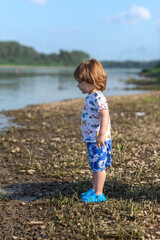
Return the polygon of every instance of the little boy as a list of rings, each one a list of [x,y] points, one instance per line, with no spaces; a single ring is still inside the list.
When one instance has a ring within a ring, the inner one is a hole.
[[[86,192],[81,194],[81,198],[83,202],[101,202],[106,201],[106,197],[104,196],[103,189],[105,181],[106,176],[105,167],[111,167],[111,126],[108,105],[106,99],[102,93],[106,88],[106,82],[107,76],[100,62],[95,59],[91,59],[80,64],[76,69],[74,73],[74,77],[78,82],[78,86],[82,93],[87,94],[84,104],[81,121],[83,141],[87,143],[88,158],[90,166],[92,170],[93,174],[92,188],[91,188]]]

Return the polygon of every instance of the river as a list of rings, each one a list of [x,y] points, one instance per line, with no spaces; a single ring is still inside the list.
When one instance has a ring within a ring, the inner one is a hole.
[[[4,110],[8,110],[19,109],[31,104],[37,104],[51,102],[59,101],[67,99],[76,98],[80,98],[84,97],[84,96],[77,87],[77,83],[73,77],[73,73],[74,69],[70,68],[69,69],[63,68],[22,68],[18,69],[18,74],[10,74],[15,70],[12,68],[4,68],[0,67],[0,111]],[[133,78],[131,77],[138,78],[138,73],[142,69],[115,69],[105,69],[108,76],[107,83],[107,89],[103,92],[107,96],[119,95],[130,94],[134,94],[144,92],[139,90],[134,90],[135,85],[128,85],[121,79]],[[7,78],[5,74],[10,73]],[[126,88],[130,88],[127,91]]]

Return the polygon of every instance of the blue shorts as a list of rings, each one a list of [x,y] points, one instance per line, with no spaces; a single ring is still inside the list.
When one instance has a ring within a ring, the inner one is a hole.
[[[87,144],[88,158],[89,162],[92,172],[100,172],[104,170],[105,170],[106,166],[109,167],[111,167],[111,140],[107,140],[109,141],[105,141],[105,146],[101,146],[101,149],[99,149],[96,142],[88,142]]]

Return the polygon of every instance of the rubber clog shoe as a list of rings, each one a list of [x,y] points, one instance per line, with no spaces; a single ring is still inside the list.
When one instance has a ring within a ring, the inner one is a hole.
[[[101,195],[98,195],[94,193],[91,194],[81,198],[83,202],[89,202],[93,203],[96,202],[94,203],[103,202],[107,200],[103,192]]]
[[[94,191],[91,187],[87,192],[81,193],[81,197],[84,197],[93,193],[94,193]]]

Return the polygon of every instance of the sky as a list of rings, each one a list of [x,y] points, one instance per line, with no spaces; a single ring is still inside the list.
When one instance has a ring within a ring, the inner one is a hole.
[[[32,47],[38,52],[49,54],[52,53],[59,53],[60,49],[69,51],[76,50],[87,52],[92,57],[102,60],[114,60],[119,61],[130,60],[147,61],[160,59],[160,0],[72,0],[0,0],[0,41],[16,41],[23,45]]]

